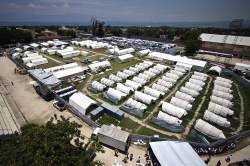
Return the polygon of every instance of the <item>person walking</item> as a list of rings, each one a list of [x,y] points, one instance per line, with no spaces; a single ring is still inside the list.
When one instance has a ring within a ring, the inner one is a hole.
[[[11,81],[12,86],[14,86],[14,83]]]
[[[221,161],[219,160],[216,165],[217,166],[221,166]]]
[[[115,149],[115,156],[118,157],[118,149]]]
[[[133,155],[134,154],[130,153],[130,161],[134,160],[133,159]]]
[[[129,153],[130,152],[126,151],[126,157],[129,158]]]
[[[136,162],[136,163],[140,163],[140,157],[139,157]]]

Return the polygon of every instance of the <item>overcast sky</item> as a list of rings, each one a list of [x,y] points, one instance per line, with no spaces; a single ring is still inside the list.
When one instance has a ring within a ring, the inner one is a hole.
[[[87,22],[93,17],[99,20],[106,21],[135,21],[158,22],[193,22],[216,21],[230,21],[236,18],[242,18],[245,20],[250,20],[250,0],[0,0],[0,21],[44,21],[69,22],[67,21],[76,22]]]

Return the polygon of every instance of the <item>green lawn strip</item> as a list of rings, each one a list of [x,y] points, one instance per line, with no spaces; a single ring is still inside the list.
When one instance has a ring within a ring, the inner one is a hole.
[[[106,114],[104,114],[97,122],[102,125],[103,124],[109,125],[113,124],[113,125],[117,126],[119,122],[115,119]]]
[[[113,62],[115,61],[110,62],[112,67],[112,70],[108,71],[103,74],[99,75],[95,75],[92,80],[95,80],[100,79],[109,75],[113,73],[115,73],[124,69],[125,68],[132,66],[140,62],[140,61],[135,59],[129,62],[123,63]]]
[[[106,48],[100,48],[96,49],[89,49],[87,50],[91,51],[98,53],[107,54],[106,52]]]
[[[53,67],[60,65],[60,64],[48,58],[47,57],[48,63],[46,64],[38,65],[37,68],[42,68],[43,69]]]
[[[23,62],[21,58],[17,58],[13,60],[16,61],[24,68],[26,68],[26,66]]]
[[[141,125],[127,117],[126,117],[120,122],[119,126],[121,126],[124,131],[125,129],[128,130],[132,130],[132,134],[133,133],[137,130],[136,129],[140,127]]]
[[[138,134],[150,136],[159,135],[159,137],[169,139],[176,139],[172,136],[169,136],[156,131],[150,129],[143,126],[135,133]]]

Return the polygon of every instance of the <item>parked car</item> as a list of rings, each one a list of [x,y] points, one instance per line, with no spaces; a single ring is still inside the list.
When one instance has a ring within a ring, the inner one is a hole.
[[[66,64],[74,63],[72,61],[65,61]]]
[[[81,62],[87,64],[87,63],[91,63],[91,60],[87,59],[82,59]]]
[[[56,101],[53,102],[53,106],[56,108],[60,111],[62,111],[66,109],[66,106],[62,103],[56,100]]]

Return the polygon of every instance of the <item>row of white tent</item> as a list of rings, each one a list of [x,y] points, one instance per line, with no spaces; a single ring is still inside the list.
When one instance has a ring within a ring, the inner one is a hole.
[[[230,123],[227,119],[226,117],[228,116],[232,116],[234,112],[229,108],[233,108],[233,103],[231,103],[232,98],[233,100],[233,95],[229,94],[232,92],[230,88],[232,87],[232,82],[231,80],[220,77],[216,77],[214,84],[215,85],[211,95],[210,100],[208,107],[203,116],[204,120],[200,119],[197,120],[195,125],[194,128],[198,131],[207,136],[215,140],[221,139],[225,139],[226,138],[222,130],[219,129],[207,122],[212,122],[212,123],[222,127],[226,127],[226,128],[230,127]]]
[[[71,41],[71,44],[77,45],[83,47],[85,47],[91,49],[105,48],[109,48],[107,47],[111,46],[107,43],[99,42],[90,40],[86,40],[84,41]]]
[[[27,65],[30,69],[31,68],[35,66],[44,64],[48,63],[48,62],[47,58],[45,58],[41,55],[37,53],[29,53],[31,52],[27,53],[26,51],[25,55],[26,56],[22,58],[22,62]]]

